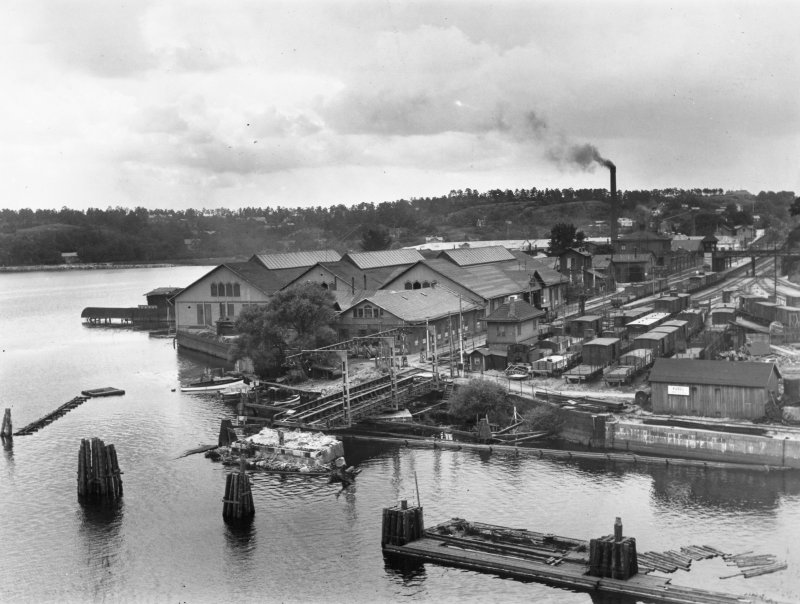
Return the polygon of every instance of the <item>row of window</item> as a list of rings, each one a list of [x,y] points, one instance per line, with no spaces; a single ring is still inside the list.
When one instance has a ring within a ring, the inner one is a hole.
[[[210,295],[213,297],[241,297],[240,283],[218,283],[212,282],[210,285]]]
[[[365,305],[365,306],[353,309],[353,316],[356,318],[378,318],[383,316],[384,312],[382,308],[377,307],[373,307],[369,305]]]
[[[403,287],[407,290],[427,288],[431,288],[431,283],[428,281],[418,282],[420,281],[414,281],[413,283],[410,281],[406,281]]]

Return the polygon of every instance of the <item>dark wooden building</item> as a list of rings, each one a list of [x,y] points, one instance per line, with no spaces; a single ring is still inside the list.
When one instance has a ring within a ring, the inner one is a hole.
[[[781,374],[773,363],[716,361],[687,359],[670,359],[658,358],[650,373],[650,381],[653,413],[746,419],[757,419],[765,416],[768,402],[777,400]]]

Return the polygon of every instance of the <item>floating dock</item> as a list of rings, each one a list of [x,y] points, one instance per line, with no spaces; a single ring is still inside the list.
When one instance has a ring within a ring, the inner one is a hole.
[[[86,390],[81,391],[82,396],[91,397],[121,396],[125,394],[125,391],[117,388],[111,387],[105,387],[101,388]]]
[[[622,524],[619,517],[614,527],[614,534],[587,541],[543,533],[453,519],[425,531],[421,507],[409,507],[404,500],[400,505],[383,509],[382,548],[385,555],[447,565],[519,579],[536,581],[575,590],[621,594],[657,602],[672,603],[741,604],[757,602],[755,598],[673,585],[670,578],[640,574],[638,566],[635,539],[622,536]]]

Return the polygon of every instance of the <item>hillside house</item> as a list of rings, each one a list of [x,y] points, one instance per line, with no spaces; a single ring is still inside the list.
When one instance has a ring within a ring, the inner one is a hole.
[[[625,234],[619,236],[613,243],[615,255],[622,254],[627,255],[631,254],[636,255],[651,252],[654,257],[656,266],[665,266],[665,260],[671,250],[671,238],[654,232],[641,230]]]

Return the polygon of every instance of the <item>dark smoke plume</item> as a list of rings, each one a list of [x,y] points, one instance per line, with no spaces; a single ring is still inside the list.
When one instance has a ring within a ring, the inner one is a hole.
[[[587,143],[582,145],[572,145],[566,151],[566,160],[576,164],[583,169],[588,169],[594,161],[608,168],[614,168],[615,166],[611,161],[601,156],[596,147]]]

